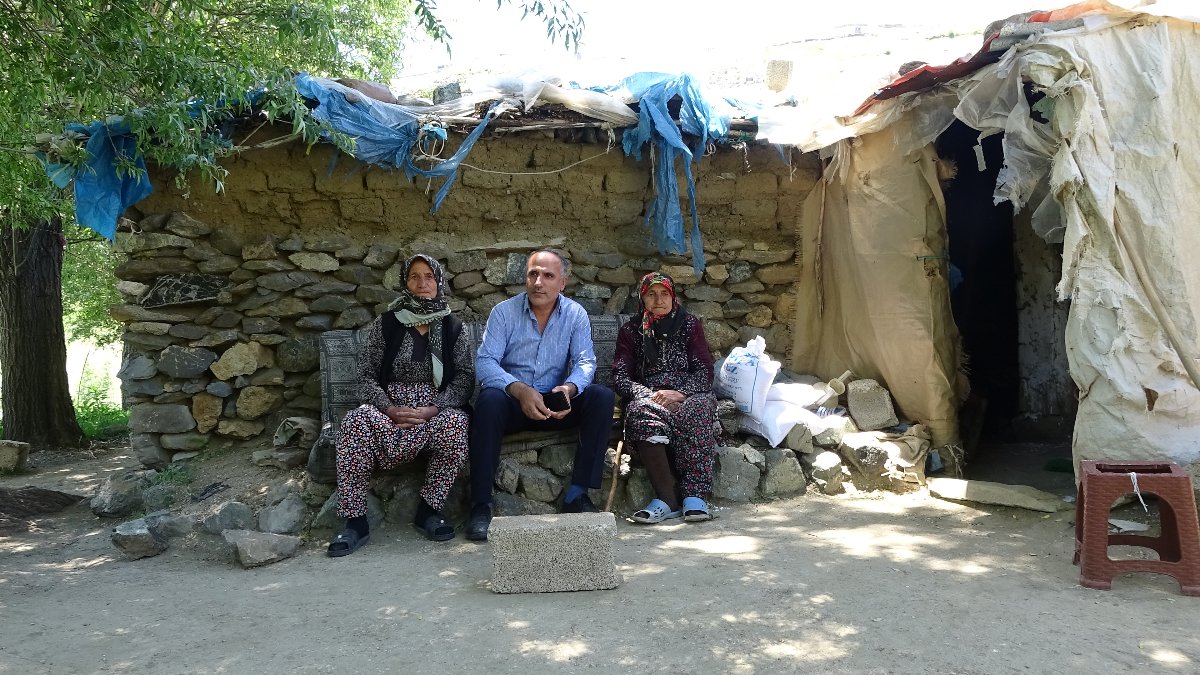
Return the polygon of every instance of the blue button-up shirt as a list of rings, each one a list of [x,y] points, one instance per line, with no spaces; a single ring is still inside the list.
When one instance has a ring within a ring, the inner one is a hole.
[[[476,359],[476,372],[481,388],[490,387],[504,389],[513,382],[519,381],[546,393],[560,384],[573,383],[580,394],[592,381],[597,364],[593,348],[590,322],[583,307],[565,296],[559,297],[543,332],[539,332],[537,319],[529,305],[526,292],[497,304],[491,311]]]

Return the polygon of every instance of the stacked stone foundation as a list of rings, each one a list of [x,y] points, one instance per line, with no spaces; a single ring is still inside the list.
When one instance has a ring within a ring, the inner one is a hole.
[[[122,382],[125,403],[131,408],[132,445],[144,465],[159,466],[230,444],[266,448],[278,423],[286,417],[321,417],[317,338],[325,330],[364,327],[396,297],[402,261],[413,252],[429,253],[445,263],[455,308],[468,320],[484,320],[495,304],[522,291],[524,256],[538,246],[559,246],[574,263],[567,293],[593,314],[629,312],[637,308],[636,283],[645,272],[662,269],[677,278],[687,307],[704,320],[710,344],[718,355],[758,334],[766,337],[771,352],[784,360],[791,344],[792,286],[797,277],[794,225],[801,203],[817,176],[813,158],[796,154],[789,168],[768,148],[719,153],[698,164],[698,194],[707,266],[696,276],[688,256],[660,255],[643,220],[651,197],[648,165],[611,153],[552,177],[489,174],[466,169],[437,215],[430,215],[430,195],[397,173],[362,165],[327,148],[292,145],[249,153],[232,161],[222,194],[198,184],[185,194],[166,175],[153,175],[156,192],[128,213],[115,242],[125,258],[116,273],[124,302],[110,311],[126,328]],[[578,160],[603,146],[562,143],[545,137],[485,140],[473,152],[474,165],[525,172]]]

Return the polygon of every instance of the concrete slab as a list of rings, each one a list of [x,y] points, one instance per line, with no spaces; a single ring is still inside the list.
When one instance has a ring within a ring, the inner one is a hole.
[[[615,518],[612,513],[590,513],[586,514],[557,514],[499,517],[492,519],[488,534],[493,553],[492,590],[497,593],[555,592],[612,589],[621,583],[620,575],[616,572],[614,549],[616,530]]]
[[[1023,485],[1012,485],[982,481],[947,478],[930,478],[927,482],[931,494],[944,499],[1011,506],[1049,513],[1075,508],[1073,504],[1066,503],[1056,495]]]
[[[27,463],[30,450],[29,444],[24,442],[0,440],[0,473],[9,473],[23,471]]]

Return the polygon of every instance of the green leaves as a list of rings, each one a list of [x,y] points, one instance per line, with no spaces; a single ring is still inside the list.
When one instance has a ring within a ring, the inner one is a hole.
[[[0,227],[25,224],[54,213],[70,211],[70,195],[54,188],[42,173],[38,160],[23,151],[39,133],[61,134],[66,124],[123,115],[135,134],[139,151],[151,162],[199,175],[219,186],[225,176],[218,160],[238,148],[228,134],[232,118],[262,115],[264,120],[291,120],[294,132],[310,143],[329,132],[310,118],[290,83],[296,71],[331,77],[355,77],[386,82],[399,72],[405,35],[411,24],[444,43],[451,38],[432,0],[173,0],[164,3],[141,0],[0,0],[0,111]],[[509,3],[544,21],[549,39],[577,49],[584,21],[566,0],[498,0],[498,6]],[[48,149],[53,158],[79,167],[85,159],[81,144],[58,138]],[[266,90],[266,95],[252,105],[246,101],[246,92]],[[331,136],[340,147],[353,148],[353,138]],[[119,170],[136,172],[131,158],[120,159]]]
[[[538,0],[497,0],[497,9],[507,3],[517,5],[522,11],[522,20],[532,15],[542,20],[546,26],[546,37],[553,44],[561,37],[565,49],[578,52],[585,23],[583,16],[571,7],[568,0],[562,0],[557,2]]]
[[[111,282],[97,283],[98,278],[111,279],[115,267],[119,262],[119,257],[112,249],[108,242],[89,230],[75,226],[69,226],[64,229],[66,240],[61,280],[65,331],[69,341],[84,341],[98,346],[114,343],[121,337],[122,325],[109,316],[108,307],[121,303],[121,299]]]
[[[256,114],[262,110],[240,102],[248,91],[264,87],[283,93],[269,103],[273,115],[298,114],[303,127],[306,108],[296,103],[290,80],[298,70],[326,76],[354,76],[387,80],[398,71],[403,33],[411,4],[410,0],[361,0],[345,3],[322,0],[175,0],[166,4],[139,0],[0,0],[0,120],[0,218],[9,225],[27,222],[49,211],[69,211],[69,197],[35,176],[40,170],[37,160],[21,152],[40,132],[61,133],[65,125],[118,115],[129,121],[141,152],[152,162],[186,171],[198,170],[203,178],[219,181],[224,176],[215,162],[233,147],[221,128],[234,115]],[[55,156],[78,166],[81,150],[60,144],[51,149]],[[131,157],[120,159],[119,171],[134,171]],[[315,141],[320,131],[303,129],[305,138]]]

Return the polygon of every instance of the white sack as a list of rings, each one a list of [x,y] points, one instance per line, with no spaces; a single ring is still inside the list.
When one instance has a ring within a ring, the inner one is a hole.
[[[715,377],[714,388],[718,396],[734,400],[737,411],[760,420],[769,389],[780,368],[780,363],[770,358],[765,351],[765,340],[760,336],[756,336],[743,347],[735,347],[725,359]]]
[[[769,400],[762,406],[760,420],[745,414],[738,416],[738,425],[740,430],[749,433],[753,433],[766,439],[772,447],[778,447],[785,439],[794,426],[802,419],[803,413],[808,412],[801,407],[785,401]]]

